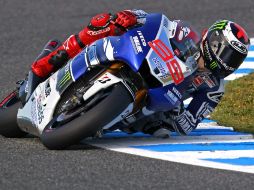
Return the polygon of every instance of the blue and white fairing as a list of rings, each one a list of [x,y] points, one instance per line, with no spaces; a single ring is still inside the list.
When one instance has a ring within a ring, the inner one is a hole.
[[[160,27],[162,15],[160,14],[152,14],[147,16],[147,21],[143,26],[130,30],[124,34],[120,36],[114,36],[108,37],[98,40],[86,48],[78,55],[74,58],[71,65],[72,75],[75,80],[85,73],[89,65],[94,65],[108,63],[106,62],[117,60],[122,61],[128,64],[133,70],[133,71],[138,72],[139,69],[147,55],[150,49],[147,42],[151,41],[155,39],[157,34]]]
[[[105,64],[111,61],[123,61],[135,72],[141,72],[143,64],[147,64],[150,69],[146,75],[153,78],[158,81],[158,87],[148,89],[148,103],[147,108],[153,111],[164,111],[171,110],[181,102],[185,91],[192,81],[193,74],[197,67],[196,61],[191,55],[185,63],[172,54],[171,58],[178,64],[177,68],[169,71],[169,67],[160,54],[150,47],[154,40],[158,40],[164,44],[168,52],[173,53],[169,38],[174,37],[175,24],[167,19],[167,17],[161,14],[149,14],[144,25],[130,30],[123,35],[116,37],[108,37],[97,41],[87,47],[80,53],[66,64],[63,68],[60,69],[37,87],[23,108],[19,108],[17,119],[19,127],[28,132],[35,135],[39,135],[51,120],[53,116],[55,108],[63,93],[70,85],[86,73],[88,69],[91,65]],[[82,98],[86,99],[97,92],[102,88],[106,88],[110,85],[120,82],[122,82],[128,90],[128,85],[120,78],[109,73],[106,73],[94,82],[93,86],[88,89]],[[175,75],[180,69],[183,81],[177,82],[173,79]],[[107,84],[99,82],[105,77],[109,77],[112,79]],[[107,125],[110,126],[119,121],[123,118],[120,113],[119,117]],[[125,116],[132,111],[132,104],[123,112]],[[129,90],[131,94],[133,92]]]
[[[172,22],[165,16],[161,14],[150,14],[146,16],[146,21],[144,25],[130,30],[124,34],[120,36],[109,37],[98,40],[86,48],[70,62],[70,69],[73,81],[77,80],[81,76],[86,72],[87,68],[91,65],[104,64],[113,61],[122,61],[129,65],[130,68],[135,72],[139,72],[142,64],[148,64],[151,72],[146,74],[159,80],[161,86],[149,89],[148,96],[148,109],[155,111],[167,111],[172,109],[182,102],[183,95],[188,86],[190,85],[193,78],[193,74],[197,68],[197,64],[195,60],[192,56],[188,58],[186,62],[182,62],[178,57],[174,55],[174,58],[177,62],[184,77],[184,80],[176,84],[173,79],[174,71],[170,73],[167,63],[150,47],[149,42],[156,40],[162,41],[171,52],[174,53],[169,39],[173,37],[176,29],[176,24]]]

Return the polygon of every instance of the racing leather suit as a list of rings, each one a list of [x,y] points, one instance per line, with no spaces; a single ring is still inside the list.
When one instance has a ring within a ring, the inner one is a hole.
[[[61,46],[57,40],[52,41],[48,44],[50,48],[46,48],[55,50],[51,52],[48,52],[36,59],[36,60],[32,65],[32,71],[37,77],[44,78],[48,76],[51,72],[55,71],[61,67],[68,59],[72,58],[76,55],[86,46],[90,44],[99,39],[109,36],[117,36],[123,34],[126,30],[126,28],[141,24],[144,16],[146,12],[139,10],[124,10],[114,15],[109,13],[105,13],[99,14],[92,18],[90,22],[87,27],[86,27],[77,34],[71,35]]]
[[[215,76],[210,72],[199,71],[196,75],[185,96],[187,98],[193,97],[189,104],[185,109],[183,104],[169,113],[168,116],[169,121],[168,121],[177,132],[183,135],[189,134],[192,130],[196,128],[203,118],[207,117],[211,113],[212,113],[219,102],[224,93],[224,79],[220,79]]]
[[[72,35],[61,45],[56,41],[50,42],[55,46],[55,50],[42,56],[32,64],[32,70],[34,74],[42,78],[47,77],[52,72],[61,67],[64,62],[78,54],[84,47],[101,38],[109,36],[115,36],[123,34],[128,27],[137,27],[145,22],[147,13],[141,10],[125,10],[114,15],[107,13],[100,14],[92,18],[88,26],[86,27],[76,35]],[[158,123],[157,121],[167,124],[166,126],[171,130],[175,131],[182,135],[187,135],[194,129],[195,129],[202,119],[211,113],[217,105],[224,93],[224,83],[223,79],[219,79],[210,72],[198,71],[196,75],[185,95],[185,99],[192,97],[192,99],[186,109],[183,104],[173,110],[162,113],[156,113],[149,116],[148,123]],[[163,127],[160,122],[159,123],[160,125],[151,125],[147,127],[143,127],[142,131],[151,134],[159,127]],[[138,123],[142,119],[134,121],[136,122],[129,123],[131,126]],[[176,34],[171,38],[179,38]],[[137,131],[134,127],[132,131]]]

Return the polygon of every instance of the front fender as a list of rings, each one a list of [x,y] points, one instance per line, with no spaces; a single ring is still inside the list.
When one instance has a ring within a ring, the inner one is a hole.
[[[130,88],[124,81],[124,80],[118,77],[117,77],[109,72],[105,72],[104,74],[94,81],[93,85],[87,90],[83,96],[83,98],[85,101],[87,100],[94,95],[100,91],[105,89],[115,84],[119,83],[123,83],[130,93],[134,99],[135,96],[133,91]]]

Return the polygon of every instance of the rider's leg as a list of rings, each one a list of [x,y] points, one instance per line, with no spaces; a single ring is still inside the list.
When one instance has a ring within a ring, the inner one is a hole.
[[[125,120],[121,122],[120,129],[125,132],[128,133],[142,132],[146,134],[149,134],[155,137],[162,138],[168,138],[170,135],[170,131],[173,131],[173,128],[165,121],[166,119],[165,114],[162,112],[153,113],[153,114],[146,116],[141,112],[139,112],[132,117]]]
[[[48,77],[43,78],[39,77],[36,75],[31,71],[29,71],[28,78],[28,86],[26,100],[28,100],[31,95],[36,87],[43,81]],[[60,41],[56,40],[50,40],[45,46],[42,51],[39,55],[35,60],[36,61],[41,59],[45,57],[58,48],[62,43]]]

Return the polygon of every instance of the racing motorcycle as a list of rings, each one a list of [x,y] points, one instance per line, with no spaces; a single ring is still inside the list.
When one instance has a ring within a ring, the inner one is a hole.
[[[27,79],[20,82],[19,88],[4,99],[0,104],[0,132],[3,136],[10,137],[21,137],[27,134],[31,134],[39,137],[44,145],[50,149],[61,149],[74,144],[85,138],[94,136],[99,130],[110,130],[119,123],[131,117],[139,112],[143,112],[146,115],[171,110],[177,106],[182,102],[185,91],[192,81],[197,68],[197,64],[194,58],[193,52],[194,46],[186,44],[185,49],[180,49],[181,54],[177,56],[174,54],[175,45],[170,42],[170,35],[174,35],[175,29],[171,21],[163,14],[151,14],[147,16],[145,24],[139,27],[130,29],[124,34],[120,36],[108,37],[101,39],[84,48],[81,52],[43,82],[38,85],[33,92],[29,92],[29,86],[31,85]]]

